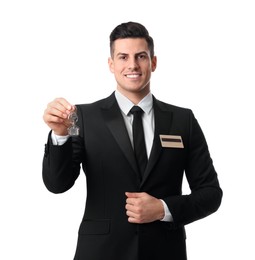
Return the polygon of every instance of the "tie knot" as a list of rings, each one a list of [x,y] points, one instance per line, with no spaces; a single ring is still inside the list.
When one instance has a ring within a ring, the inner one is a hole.
[[[142,114],[144,111],[138,106],[133,106],[130,111],[131,114]]]

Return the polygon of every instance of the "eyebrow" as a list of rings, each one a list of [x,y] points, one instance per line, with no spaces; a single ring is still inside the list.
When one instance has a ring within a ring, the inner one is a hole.
[[[145,51],[140,51],[142,52],[135,53],[135,57],[136,56],[143,54],[147,55],[148,57],[148,53]],[[120,52],[115,55],[117,56],[124,55],[128,55],[130,54]]]

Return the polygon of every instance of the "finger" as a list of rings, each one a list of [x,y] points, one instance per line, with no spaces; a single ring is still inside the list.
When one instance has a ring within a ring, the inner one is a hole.
[[[136,209],[134,205],[130,204],[126,204],[125,209],[126,207],[126,210],[134,212],[136,212]]]
[[[126,214],[129,218],[138,219],[138,215],[135,213],[131,211],[127,210],[126,213]]]
[[[132,217],[128,217],[128,222],[133,223],[138,223],[136,219]]]
[[[143,219],[141,219],[135,214],[131,212],[127,211],[128,221],[128,222],[133,223],[143,223],[142,220]]]
[[[62,113],[61,117],[67,118],[66,117],[69,115],[71,111],[75,110],[75,106],[71,105],[68,101],[63,98],[57,98],[50,103],[49,103],[47,108],[49,112],[50,113],[54,115],[61,116],[60,115],[55,113],[56,111],[60,111]]]
[[[58,98],[53,101],[49,103],[45,111],[46,116],[48,114],[55,116],[57,116],[61,118],[66,119],[70,113],[71,111],[75,109],[75,106],[70,105],[66,100],[61,98]]]
[[[127,198],[126,201],[127,204],[134,205],[134,201],[136,201],[132,198]]]
[[[63,98],[57,98],[54,100],[56,104],[61,105],[61,107],[65,108],[63,109],[66,110],[70,111],[74,109],[74,106],[65,99]]]
[[[47,124],[56,123],[63,123],[64,121],[65,120],[61,117],[49,114],[48,114],[44,116],[44,120]]]
[[[68,115],[64,114],[58,110],[54,108],[47,108],[44,113],[43,118],[44,122],[49,125],[50,124],[55,123],[53,124],[58,123],[62,123],[66,120],[67,116]]]
[[[127,198],[126,200],[126,204],[135,206],[139,206],[139,205],[141,201],[139,198]]]

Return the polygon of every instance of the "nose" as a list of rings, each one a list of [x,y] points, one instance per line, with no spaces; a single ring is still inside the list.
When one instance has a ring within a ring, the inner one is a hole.
[[[129,60],[128,67],[130,70],[134,70],[138,68],[139,66],[136,58],[134,57],[130,57]]]

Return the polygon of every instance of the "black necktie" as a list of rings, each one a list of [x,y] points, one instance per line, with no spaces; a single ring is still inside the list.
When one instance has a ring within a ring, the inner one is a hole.
[[[147,156],[145,142],[143,127],[142,122],[142,116],[143,110],[139,107],[134,105],[130,111],[133,115],[134,116],[133,121],[132,128],[133,134],[133,138],[134,150],[135,156],[140,173],[141,178],[143,174],[147,164],[148,159]]]

